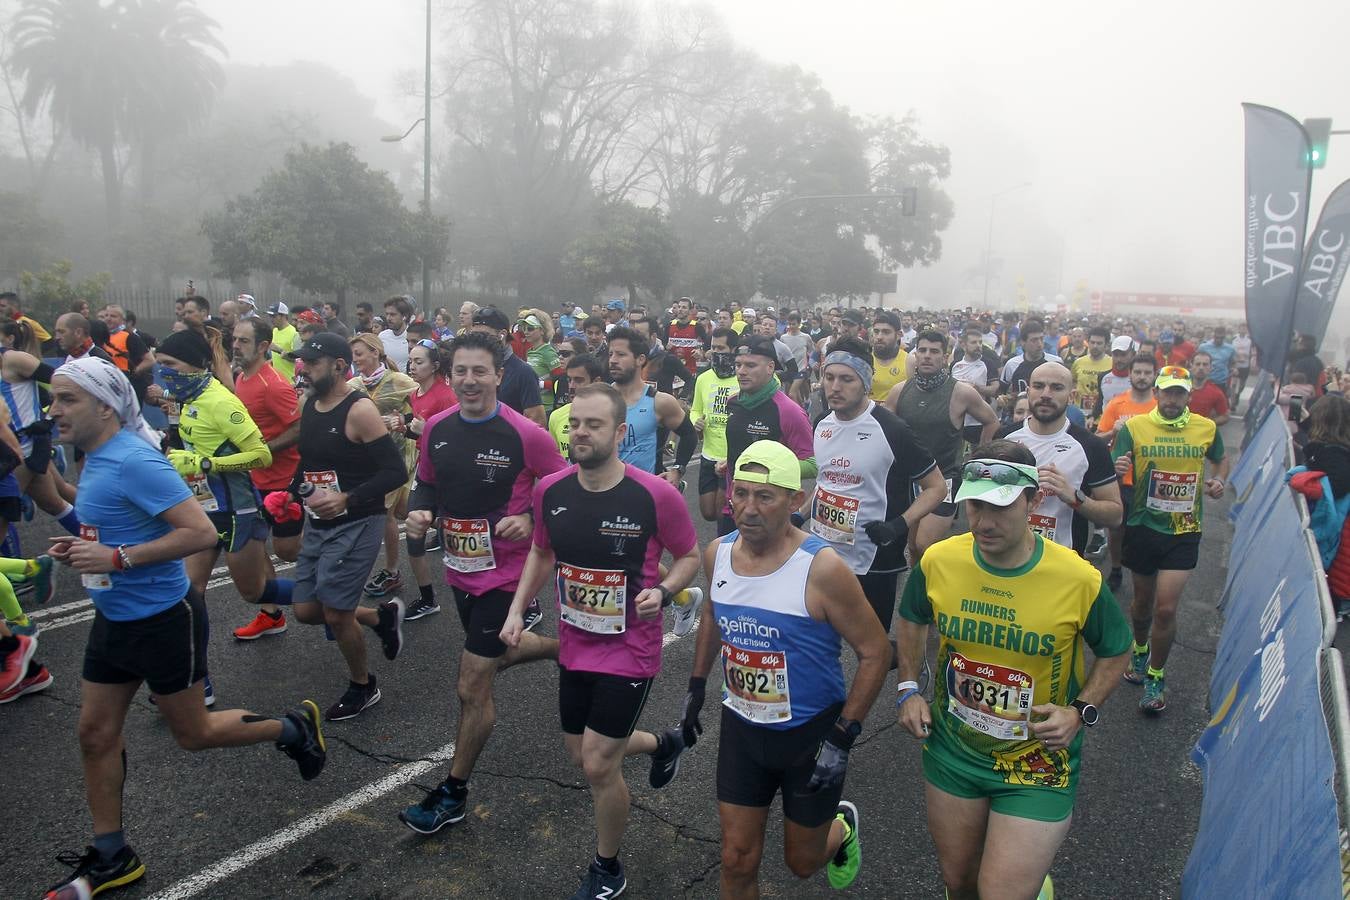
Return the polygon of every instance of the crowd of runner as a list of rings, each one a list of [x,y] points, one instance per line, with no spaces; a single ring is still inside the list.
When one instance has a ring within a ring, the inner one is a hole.
[[[574,898],[614,898],[628,883],[619,853],[630,806],[623,759],[647,757],[652,788],[667,786],[700,736],[710,673],[720,700],[716,787],[722,834],[721,895],[756,898],[770,804],[782,796],[784,856],[792,873],[847,888],[860,872],[862,809],[843,796],[849,754],[890,671],[897,671],[897,722],[923,744],[928,822],[950,898],[1052,896],[1049,868],[1071,822],[1084,732],[1117,685],[1137,685],[1142,712],[1163,712],[1178,601],[1199,556],[1204,500],[1223,497],[1229,464],[1218,428],[1233,414],[1256,361],[1246,329],[1066,315],[1039,318],[952,311],[709,309],[685,297],[654,313],[622,302],[515,311],[470,303],[423,318],[410,297],[357,306],[350,326],[337,305],[262,308],[246,293],[213,309],[200,295],[180,298],[172,332],[154,341],[119,307],[72,309],[47,330],[1,293],[0,530],[0,705],[48,688],[56,676],[37,657],[39,624],[24,611],[53,599],[55,563],[75,570],[96,609],[81,670],[80,744],[94,839],[47,898],[85,898],[140,880],[146,870],[123,830],[124,718],[142,682],[181,747],[192,750],[271,742],[311,780],[326,764],[325,724],[359,717],[405,681],[370,671],[368,637],[396,664],[406,624],[453,603],[464,633],[456,686],[454,756],[443,782],[397,815],[409,829],[428,835],[464,819],[473,771],[497,721],[496,673],[540,660],[556,665],[563,746],[591,788],[596,849]],[[279,716],[213,709],[206,584],[221,554],[244,605],[218,609],[238,641],[269,639],[297,624],[322,625],[348,673],[326,708],[307,698]],[[653,681],[661,672],[665,609],[674,632],[696,640],[682,720],[673,728],[639,729]],[[1342,386],[1307,349],[1293,356],[1299,408]],[[69,534],[25,557],[13,525],[40,509]],[[544,583],[556,594],[557,637],[539,634]],[[685,493],[719,537],[700,548]],[[405,549],[417,591],[405,589],[399,560]],[[272,558],[295,563],[294,579],[279,578]],[[1114,599],[1130,569],[1129,609]]]

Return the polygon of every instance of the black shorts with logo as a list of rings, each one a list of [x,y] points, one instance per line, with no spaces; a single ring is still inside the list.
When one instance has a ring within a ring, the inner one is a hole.
[[[86,646],[82,676],[87,681],[103,684],[120,684],[143,680],[153,694],[168,695],[184,690],[205,677],[207,669],[207,623],[204,600],[194,589],[185,598],[166,610],[143,619],[124,621],[109,620],[100,611],[96,613]]]
[[[457,611],[465,633],[464,650],[485,658],[499,658],[506,653],[507,648],[499,636],[511,606],[514,593],[503,590],[491,590],[482,595],[472,595],[458,588],[452,588]]]
[[[716,778],[718,802],[762,809],[771,805],[775,795],[781,791],[785,819],[807,828],[816,828],[834,819],[843,789],[842,783],[835,789],[808,793],[806,787],[815,768],[817,756],[826,736],[837,720],[843,703],[836,703],[795,728],[780,730],[753,725],[725,706],[722,710]]]
[[[588,729],[610,738],[625,739],[631,735],[643,710],[654,679],[566,669],[559,665],[559,706],[562,732],[578,736]]]
[[[1156,575],[1160,570],[1189,571],[1197,567],[1201,533],[1193,533],[1177,535],[1163,533],[1144,525],[1130,525],[1125,528],[1122,545],[1122,564],[1132,572],[1146,576]]]

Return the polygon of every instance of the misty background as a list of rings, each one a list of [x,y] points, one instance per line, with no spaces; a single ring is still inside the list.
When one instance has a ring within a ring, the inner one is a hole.
[[[633,26],[649,38],[671,22],[684,29],[697,20],[701,35],[732,56],[751,58],[767,77],[815,79],[834,109],[862,120],[903,122],[921,147],[949,150],[949,164],[921,167],[918,221],[930,215],[938,193],[951,202],[928,221],[938,241],[926,244],[914,221],[874,223],[864,209],[841,212],[841,230],[888,232],[900,251],[882,255],[876,269],[899,273],[899,294],[885,299],[899,307],[981,305],[986,275],[991,305],[1013,306],[1019,289],[1032,299],[1091,290],[1240,295],[1242,284],[1242,100],[1277,106],[1297,117],[1328,116],[1350,129],[1350,85],[1342,55],[1350,5],[1337,2],[1090,5],[1058,2],[1029,5],[728,0],[709,4],[634,4]],[[62,133],[53,145],[44,110],[29,118],[26,156],[10,111],[0,134],[0,191],[37,196],[37,211],[58,226],[42,241],[44,260],[67,257],[80,277],[132,255],[152,258],[137,276],[116,271],[114,281],[222,274],[200,219],[253,190],[301,143],[348,142],[361,163],[388,172],[409,210],[416,211],[422,190],[421,127],[397,144],[379,138],[404,132],[421,114],[425,4],[417,0],[364,4],[310,0],[197,0],[194,7],[218,25],[210,30],[221,81],[202,118],[160,131],[159,157],[172,157],[155,192],[135,183],[136,153],[126,154],[125,217],[140,215],[132,237],[111,249],[104,234],[97,153]],[[447,219],[450,255],[491,233],[459,209],[477,184],[450,128],[467,126],[450,104],[466,86],[463,63],[473,48],[465,27],[476,4],[433,0],[433,212]],[[1313,217],[1331,188],[1350,175],[1350,138],[1332,138],[1327,167],[1315,173]],[[800,173],[754,193],[742,231],[769,205],[812,181]],[[634,206],[669,210],[670,195],[637,188],[623,197]],[[755,259],[761,278],[791,267],[796,249]],[[698,106],[666,107],[678,125],[697,118]],[[6,28],[22,3],[3,0],[0,17]],[[775,217],[774,228],[796,227],[805,215]],[[692,294],[675,270],[668,289]],[[499,284],[520,283],[518,274],[499,274]],[[407,272],[409,287],[417,293],[417,272]],[[20,106],[0,93],[0,106]]]

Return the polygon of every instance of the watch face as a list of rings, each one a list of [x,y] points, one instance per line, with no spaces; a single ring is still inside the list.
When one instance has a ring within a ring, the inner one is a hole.
[[[1099,718],[1098,708],[1093,705],[1088,704],[1083,706],[1080,711],[1080,715],[1084,724],[1090,727],[1095,725]]]

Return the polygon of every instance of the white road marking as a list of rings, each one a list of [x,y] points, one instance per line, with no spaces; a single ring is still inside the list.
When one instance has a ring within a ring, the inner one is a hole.
[[[153,895],[149,900],[184,900],[207,890],[240,871],[327,826],[343,815],[384,796],[449,760],[454,755],[454,743],[451,742],[434,751],[425,759],[405,765],[387,776],[356,791],[244,848],[204,869],[179,881],[163,891]]]

